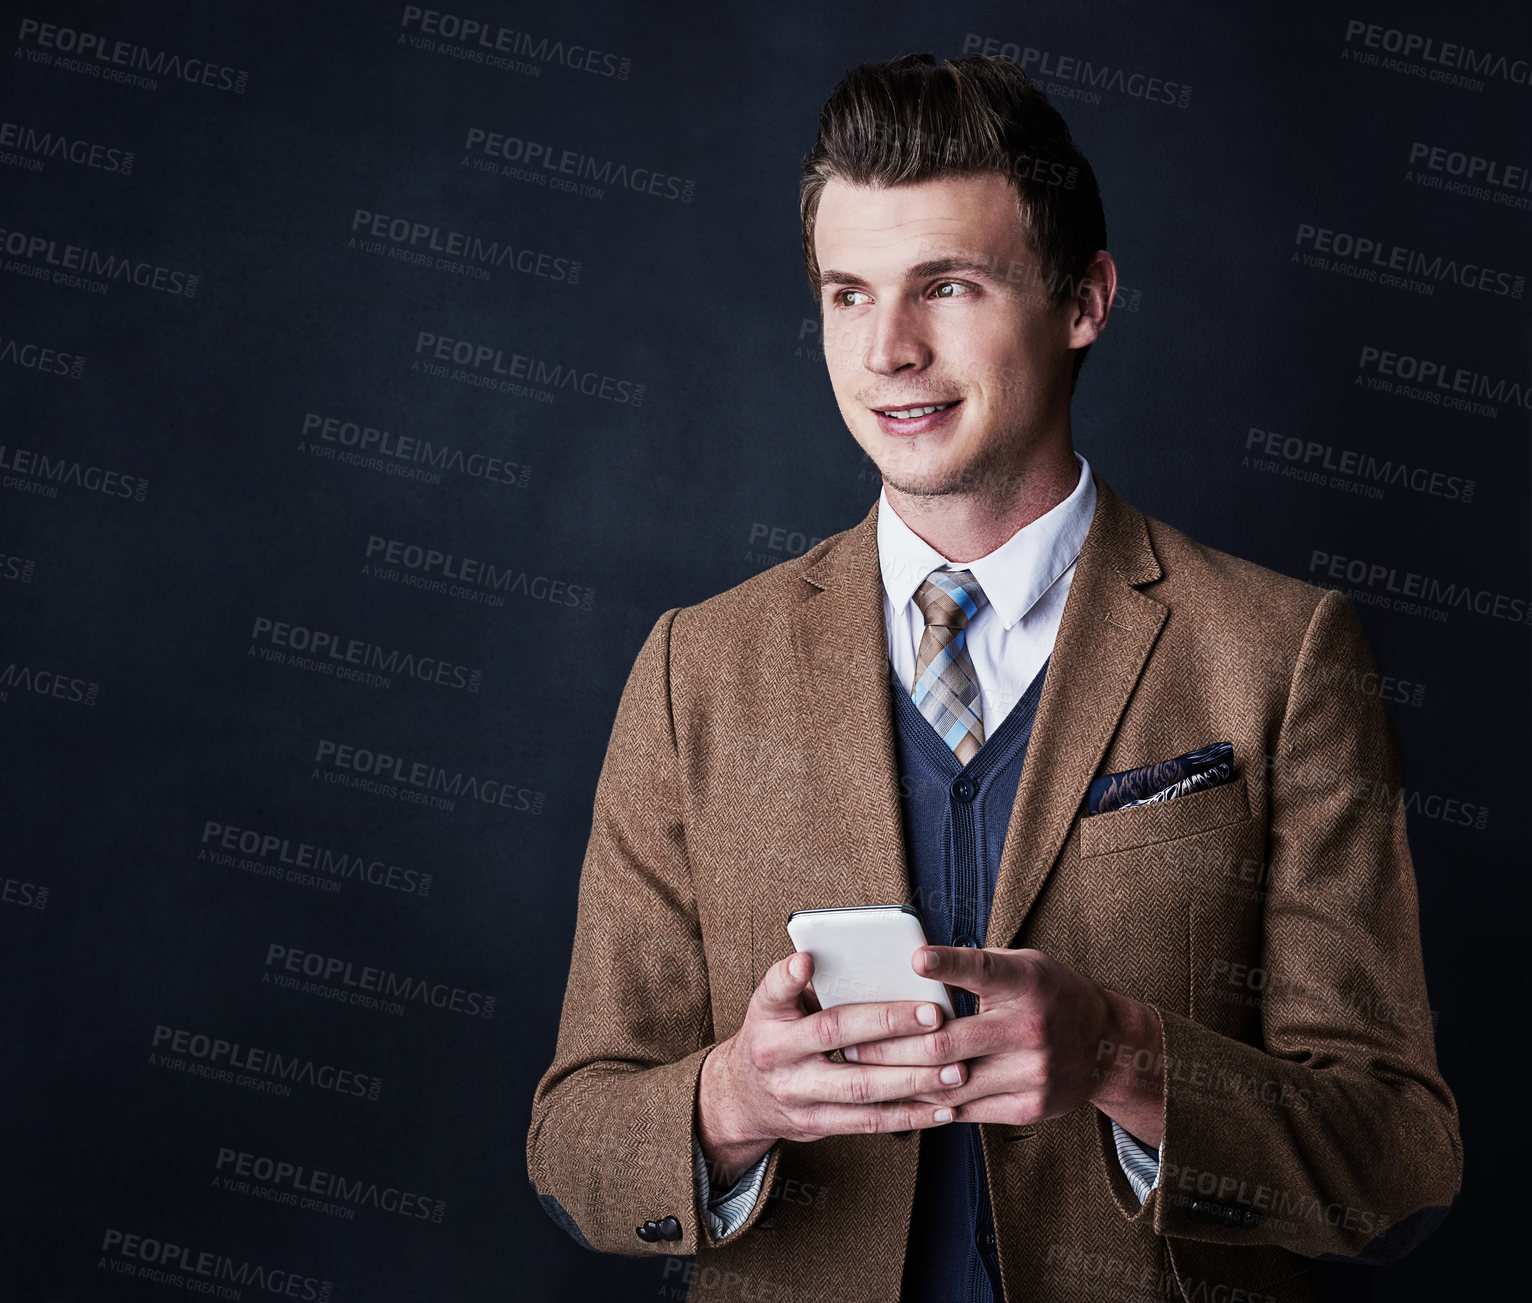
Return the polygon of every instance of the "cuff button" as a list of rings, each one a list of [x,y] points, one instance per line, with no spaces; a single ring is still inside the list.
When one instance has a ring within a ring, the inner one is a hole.
[[[658,1223],[657,1230],[660,1237],[668,1241],[680,1240],[683,1235],[682,1227],[678,1219],[673,1216],[667,1216]]]

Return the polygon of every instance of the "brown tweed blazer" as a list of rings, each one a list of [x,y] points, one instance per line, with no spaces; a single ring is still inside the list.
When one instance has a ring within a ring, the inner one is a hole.
[[[1203,546],[1135,509],[1097,477],[1098,503],[1064,610],[1000,864],[987,945],[1038,948],[1160,1012],[1166,1080],[1161,1182],[1141,1208],[1119,1168],[1106,1119],[1091,1106],[1031,1127],[981,1126],[1007,1300],[1182,1297],[1207,1303],[1313,1297],[1311,1257],[1360,1254],[1380,1233],[1420,1209],[1449,1206],[1461,1182],[1457,1106],[1436,1067],[1396,746],[1379,696],[1367,690],[1374,661],[1345,598]],[[764,1196],[744,1228],[711,1242],[693,1191],[692,1140],[698,1073],[710,1048],[734,1032],[765,969],[792,950],[784,923],[793,909],[909,900],[873,510],[859,525],[711,600],[663,614],[643,647],[624,692],[598,785],[557,1052],[534,1096],[528,1174],[555,1219],[599,1251],[698,1257],[686,1270],[691,1300],[897,1300],[919,1153],[918,1136],[851,1136],[773,1147]],[[1217,740],[1233,740],[1234,781],[1153,805],[1082,818],[1091,778],[1163,760]],[[683,1230],[679,1241],[644,1244],[634,1227],[673,1215]]]

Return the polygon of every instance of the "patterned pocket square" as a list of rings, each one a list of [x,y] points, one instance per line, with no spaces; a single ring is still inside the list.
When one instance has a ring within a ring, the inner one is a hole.
[[[1211,744],[1172,759],[1133,769],[1099,777],[1092,782],[1088,794],[1087,815],[1096,815],[1161,801],[1226,782],[1233,776],[1232,742],[1225,741]]]

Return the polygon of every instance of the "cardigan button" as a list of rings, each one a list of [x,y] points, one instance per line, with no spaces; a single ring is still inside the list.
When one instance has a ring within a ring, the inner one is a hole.
[[[961,777],[953,782],[950,789],[952,796],[957,800],[963,803],[971,803],[977,795],[977,784],[969,778]]]

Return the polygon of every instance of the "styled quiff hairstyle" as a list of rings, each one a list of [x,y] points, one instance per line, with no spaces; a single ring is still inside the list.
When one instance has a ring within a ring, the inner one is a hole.
[[[805,160],[800,195],[803,248],[812,294],[821,303],[820,271],[814,245],[815,218],[824,186],[832,178],[854,186],[898,186],[970,174],[995,173],[1005,176],[1016,192],[1020,220],[1035,257],[1048,307],[1054,309],[1071,299],[1094,254],[1106,245],[1105,218],[1094,172],[1072,139],[1065,121],[1014,59],[973,55],[938,63],[931,54],[920,53],[856,67],[835,87],[823,108],[814,149]],[[1088,349],[1080,349],[1075,360],[1076,375]]]

